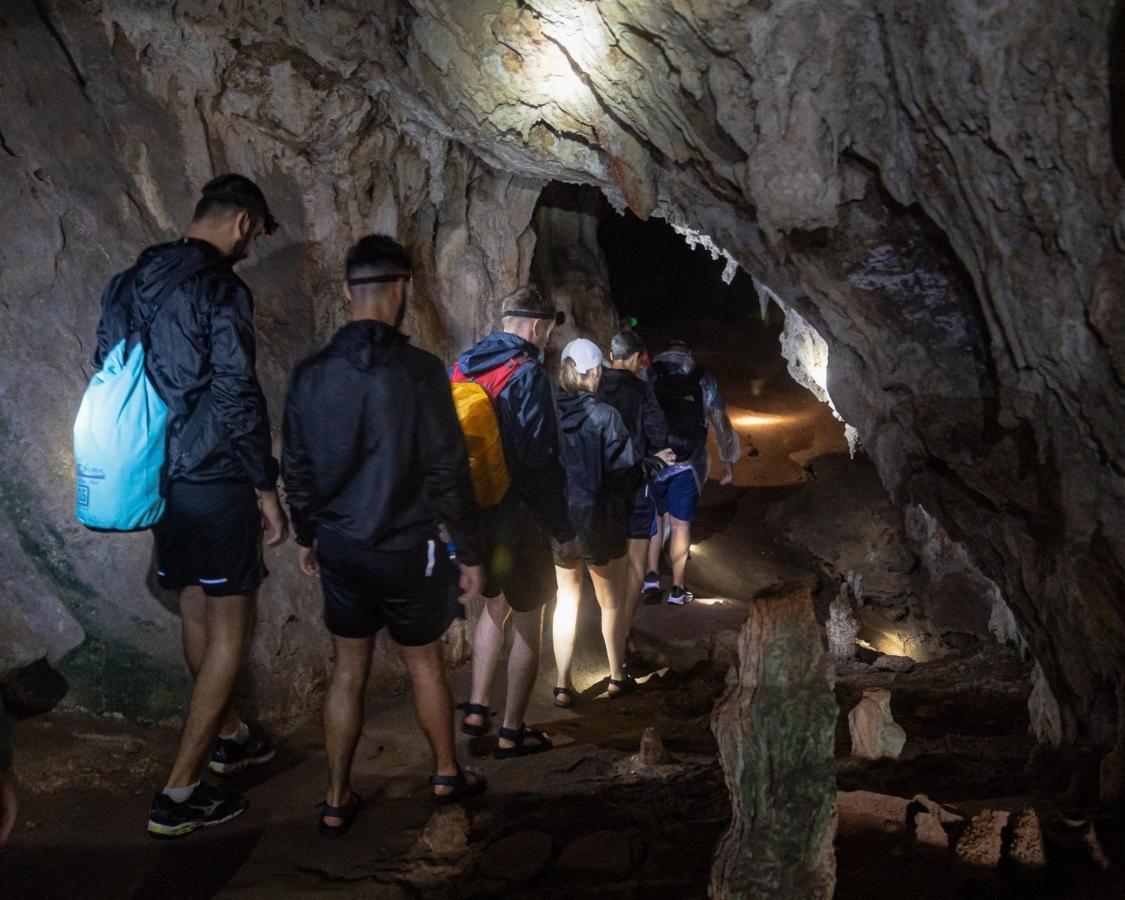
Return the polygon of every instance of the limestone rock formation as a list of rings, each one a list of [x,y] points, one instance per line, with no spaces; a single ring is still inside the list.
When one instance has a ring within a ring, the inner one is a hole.
[[[1008,826],[1011,813],[1004,811],[986,809],[973,817],[957,844],[956,853],[961,860],[972,865],[994,868],[999,863],[1003,847],[1003,831]]]
[[[716,851],[710,890],[712,897],[831,898],[834,889],[835,783],[832,759],[836,706],[832,691],[834,669],[814,617],[808,588],[799,588],[781,596],[755,600],[739,638],[738,664],[731,669],[726,693],[715,708],[712,721],[732,805],[732,820]]]
[[[894,722],[890,706],[891,692],[883,688],[869,688],[864,691],[863,698],[849,713],[848,722],[852,745],[852,755],[860,759],[877,760],[885,758],[898,759],[906,741],[906,735],[901,726]]]
[[[143,245],[175,234],[201,184],[217,170],[237,168],[263,181],[285,226],[247,276],[258,298],[262,374],[276,419],[286,371],[341,318],[335,287],[341,250],[358,232],[389,228],[414,246],[420,262],[411,331],[446,356],[488,327],[498,296],[528,275],[535,238],[531,223],[540,188],[549,178],[599,187],[613,205],[664,217],[720,248],[812,326],[828,346],[826,389],[843,418],[856,427],[894,500],[921,504],[998,587],[1058,706],[1062,741],[1110,751],[1110,776],[1125,752],[1125,477],[1125,328],[1125,183],[1114,157],[1108,33],[1115,5],[1096,0],[1051,5],[860,0],[830,6],[811,0],[625,3],[620,0],[411,0],[364,4],[101,0],[10,0],[0,11],[7,76],[0,88],[0,350],[1,530],[4,556],[26,555],[45,602],[64,606],[86,636],[66,665],[79,703],[134,713],[164,711],[185,686],[167,599],[136,589],[151,565],[146,538],[88,536],[70,520],[67,430],[84,380],[100,285]],[[299,710],[323,666],[313,585],[297,577],[287,556],[272,556],[251,686],[275,709]],[[1107,778],[1103,799],[1116,800],[1122,779]]]

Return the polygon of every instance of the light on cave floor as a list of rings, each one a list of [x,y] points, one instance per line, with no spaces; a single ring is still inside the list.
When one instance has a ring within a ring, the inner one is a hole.
[[[788,416],[763,413],[748,412],[730,416],[732,425],[737,428],[771,427],[785,424],[790,420]]]
[[[729,604],[732,602],[729,598],[721,597],[703,597],[695,596],[694,602],[704,606],[720,606]]]

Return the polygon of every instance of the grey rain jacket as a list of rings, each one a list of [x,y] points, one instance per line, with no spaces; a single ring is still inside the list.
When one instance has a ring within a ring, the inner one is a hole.
[[[252,294],[219,250],[207,241],[185,238],[145,249],[131,268],[113,278],[104,292],[93,365],[99,370],[112,347],[132,333],[131,322],[151,320],[145,370],[169,411],[168,479],[188,482],[249,481],[258,491],[275,488],[279,467],[272,454],[271,434],[266,402],[255,373],[255,337]],[[164,288],[182,279],[179,286],[166,293],[158,311],[153,307]]]
[[[388,551],[409,549],[432,537],[441,522],[447,527],[461,563],[479,565],[478,520],[463,434],[456,414],[446,371],[438,357],[410,345],[407,337],[385,323],[367,320],[345,324],[324,349],[300,362],[291,379],[284,414],[282,464],[286,495],[299,545],[310,546],[320,528],[328,528],[364,547]]]
[[[708,427],[715,432],[720,458],[724,462],[733,463],[739,459],[741,452],[740,440],[727,415],[725,405],[714,376],[705,370],[700,380]],[[691,353],[679,350],[669,350],[658,355],[652,360],[653,364],[660,362],[685,374],[689,373],[697,366]],[[693,454],[690,463],[696,478],[697,486],[701,493],[708,474],[709,460],[706,443]],[[651,366],[644,373],[648,382],[652,384],[657,374]]]

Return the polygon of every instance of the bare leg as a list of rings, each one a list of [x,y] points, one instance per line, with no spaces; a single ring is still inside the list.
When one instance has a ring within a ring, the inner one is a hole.
[[[552,639],[557,671],[556,687],[571,688],[570,673],[575,642],[577,615],[583,585],[584,565],[581,561],[575,561],[573,569],[556,565],[556,573],[558,588],[557,600],[552,622]]]
[[[663,547],[664,534],[667,520],[667,514],[657,517],[657,533],[651,537],[649,541],[648,560],[648,571],[659,573],[659,560],[661,551]]]
[[[690,546],[691,530],[691,524],[671,516],[671,534],[669,540],[669,551],[672,567],[673,584],[685,587],[685,570]]]
[[[514,636],[508,664],[508,684],[503,724],[505,728],[517,729],[523,721],[532,690],[537,676],[543,617],[543,608],[527,612],[513,611],[512,616]],[[506,748],[513,746],[513,742],[500,738],[498,746]]]
[[[345,806],[351,797],[350,773],[363,724],[363,702],[371,661],[374,638],[343,638],[333,636],[335,660],[324,706],[325,739],[329,772],[329,785],[326,801],[330,806]],[[326,816],[323,821],[330,826],[340,826],[344,821],[337,817]]]
[[[206,645],[200,663],[176,758],[166,786],[173,788],[185,788],[195,783],[215,740],[224,717],[240,668],[253,620],[253,599],[247,596],[205,597]]]
[[[624,591],[624,622],[623,627],[624,633],[628,636],[640,597],[640,593],[644,578],[646,557],[650,543],[648,539],[631,539],[628,544],[627,569]]]
[[[441,775],[456,775],[459,769],[455,753],[452,698],[444,670],[441,652],[441,641],[436,641],[420,647],[402,647],[402,655],[412,681],[417,717],[430,745],[434,760],[434,773]],[[434,786],[435,794],[447,794],[453,791],[453,786]]]
[[[626,570],[626,560],[623,556],[609,562],[606,566],[589,566],[597,600],[601,609],[601,629],[606,648],[610,671],[610,677],[614,680],[620,680],[624,677],[623,666],[625,636],[621,626],[624,620],[620,595]]]
[[[182,641],[185,660],[194,680],[199,673],[207,643],[206,604],[206,596],[199,586],[184,588],[179,595],[179,604],[182,628]],[[222,724],[219,729],[218,734],[230,734],[238,730],[242,723],[232,704],[228,705]]]
[[[503,644],[504,625],[512,611],[503,594],[496,597],[486,599],[474,633],[472,652],[472,665],[473,669],[470,702],[487,706],[490,702],[491,690],[497,664]],[[465,723],[472,725],[486,725],[485,717],[467,713]]]

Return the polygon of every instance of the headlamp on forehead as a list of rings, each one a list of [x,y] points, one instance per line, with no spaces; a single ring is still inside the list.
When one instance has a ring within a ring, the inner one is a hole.
[[[560,310],[554,311],[537,311],[517,309],[503,310],[502,317],[519,317],[537,319],[553,320],[555,326],[560,326],[566,322],[566,313]]]
[[[347,279],[347,285],[352,286],[375,283],[390,283],[399,281],[412,282],[412,275],[408,273],[393,274],[368,276],[350,278]]]

